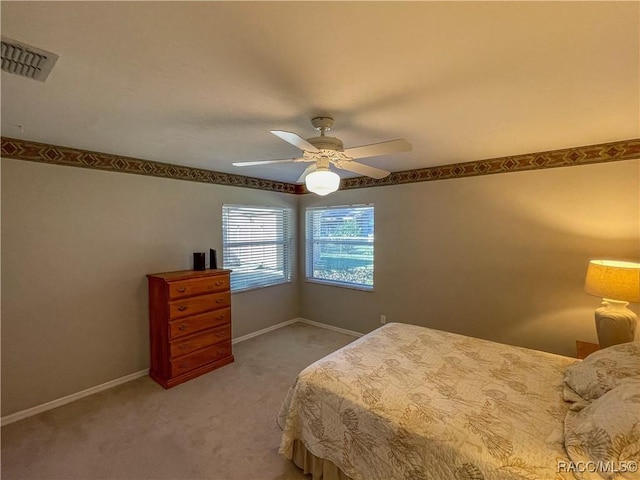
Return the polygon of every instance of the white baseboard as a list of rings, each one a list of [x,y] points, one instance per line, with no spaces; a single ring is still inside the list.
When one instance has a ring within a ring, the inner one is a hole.
[[[352,331],[331,325],[313,321],[303,318],[298,318],[297,321],[318,327],[327,329],[341,333],[357,337],[361,337],[365,334],[358,332]]]
[[[267,333],[280,328],[290,325],[299,321],[298,317],[290,320],[279,323],[265,328],[248,334],[240,337],[234,338],[231,343],[234,344],[242,342],[263,334]]]
[[[4,426],[34,415],[47,411],[108,389],[147,375],[149,370],[145,369],[116,379],[87,389],[34,407],[5,416],[0,419],[0,425]]]
[[[353,331],[331,325],[313,321],[299,317],[287,321],[276,324],[237,338],[233,339],[231,343],[235,344],[278,329],[299,322],[322,328],[357,337],[361,337],[365,334]]]
[[[55,408],[114,387],[141,377],[148,375],[148,368],[131,374],[87,389],[34,407],[5,416],[0,419],[0,425],[4,426]],[[364,334],[334,326],[317,322],[302,318],[296,318],[276,324],[240,337],[231,340],[233,344],[239,343],[286,326],[299,322],[357,337],[363,336]]]

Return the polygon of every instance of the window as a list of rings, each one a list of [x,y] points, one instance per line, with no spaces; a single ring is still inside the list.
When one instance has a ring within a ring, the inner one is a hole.
[[[223,267],[231,270],[231,291],[236,292],[245,290],[290,282],[292,275],[291,261],[292,257],[292,210],[287,208],[235,205],[223,205]]]
[[[368,290],[373,290],[374,256],[374,205],[363,205],[361,206],[348,206],[311,208],[306,210],[306,279],[312,281]]]

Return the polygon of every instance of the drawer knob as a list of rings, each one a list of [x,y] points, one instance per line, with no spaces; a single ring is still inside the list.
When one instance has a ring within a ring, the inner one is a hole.
[[[218,298],[217,300],[216,298],[216,303],[219,304],[223,302],[225,300],[222,298]]]
[[[177,288],[178,292],[182,293],[186,291],[186,287],[185,286],[181,286],[183,287],[179,287],[178,290]]]
[[[183,350],[189,347],[189,344],[188,343],[185,343],[181,344],[177,347],[181,350]]]
[[[218,332],[217,331],[216,336],[221,337],[225,336],[226,332],[224,331],[220,331],[222,332]]]
[[[178,308],[179,311],[185,311],[187,308],[188,307],[184,305],[180,305]]]
[[[182,324],[178,326],[178,330],[180,331],[184,331],[188,329],[188,326],[183,324]]]
[[[220,315],[216,317],[217,320],[221,320],[224,319],[224,315]]]
[[[216,281],[215,284],[216,286],[220,286],[224,283],[221,281]]]
[[[222,348],[218,348],[217,351],[218,354],[221,354],[226,352],[226,349]]]

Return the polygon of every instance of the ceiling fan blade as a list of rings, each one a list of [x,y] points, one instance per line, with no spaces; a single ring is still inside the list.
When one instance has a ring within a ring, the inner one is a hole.
[[[348,156],[355,159],[404,152],[412,150],[412,145],[404,139],[398,139],[390,141],[368,145],[346,149],[344,153]]]
[[[305,177],[309,174],[317,169],[317,164],[313,163],[306,168],[297,180],[296,183],[302,183],[305,181]]]
[[[270,164],[281,163],[293,162],[300,161],[306,161],[302,158],[296,158],[294,159],[287,159],[273,160],[255,161],[237,162],[233,162],[232,165],[238,167],[253,166]]]
[[[270,132],[301,150],[306,151],[316,152],[319,150],[306,140],[298,135],[294,133],[283,131],[273,130]]]
[[[353,161],[341,161],[339,162],[334,162],[334,164],[337,168],[349,171],[377,179],[383,178],[389,175],[391,172],[357,162]]]

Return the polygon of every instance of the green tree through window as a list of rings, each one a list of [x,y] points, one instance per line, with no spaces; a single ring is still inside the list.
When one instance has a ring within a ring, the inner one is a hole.
[[[313,281],[363,289],[372,289],[374,282],[374,208],[371,204],[364,206],[350,206],[311,208],[306,210],[306,279]]]

